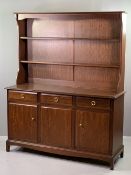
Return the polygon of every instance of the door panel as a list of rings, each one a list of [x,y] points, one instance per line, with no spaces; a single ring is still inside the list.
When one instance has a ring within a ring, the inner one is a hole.
[[[13,103],[9,103],[9,139],[19,140],[23,141],[36,142],[37,140],[37,106],[33,105],[26,105]]]
[[[108,153],[109,149],[109,113],[103,112],[95,112],[91,111],[77,110],[76,115],[76,145],[77,149],[82,150],[86,150],[91,152],[104,153]]]
[[[72,110],[70,109],[63,109],[55,108],[45,107],[41,107],[41,143],[48,145],[62,147],[71,147],[71,118]]]

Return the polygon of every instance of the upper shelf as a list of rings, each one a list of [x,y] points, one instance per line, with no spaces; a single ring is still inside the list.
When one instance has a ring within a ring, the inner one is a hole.
[[[114,65],[100,64],[94,64],[80,63],[68,63],[64,62],[66,63],[54,62],[50,62],[38,61],[34,61],[30,60],[32,61],[28,61],[22,60],[24,61],[20,61],[20,63],[31,64],[37,64],[52,65],[56,65],[71,66],[75,66],[90,67],[95,67],[110,68],[119,68],[120,65]]]
[[[101,38],[103,39],[95,38],[81,38],[67,37],[20,37],[20,39],[27,40],[92,40],[96,41],[94,40],[103,41],[110,41],[115,42],[121,40],[117,38],[108,39],[104,38],[106,39]]]

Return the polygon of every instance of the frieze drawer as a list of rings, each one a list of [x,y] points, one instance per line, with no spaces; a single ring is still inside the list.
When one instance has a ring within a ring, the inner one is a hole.
[[[8,93],[8,100],[11,101],[17,101],[26,102],[30,102],[34,103],[37,102],[37,93],[28,92],[18,91],[14,91],[10,90]]]

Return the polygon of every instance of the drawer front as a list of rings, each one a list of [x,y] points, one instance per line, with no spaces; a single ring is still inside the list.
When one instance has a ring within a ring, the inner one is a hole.
[[[8,96],[8,100],[13,100],[11,101],[16,100],[23,102],[35,102],[33,103],[37,102],[37,93],[28,92],[18,91],[11,91],[13,90],[9,91]]]
[[[100,108],[104,109],[102,108],[106,109],[110,109],[110,100],[108,99],[94,98],[80,97],[76,97],[76,105],[79,107],[83,107],[94,108],[98,109],[97,108],[99,109]]]
[[[72,106],[72,97],[70,96],[56,95],[42,94],[41,95],[41,99],[40,97],[41,103],[50,104],[61,105]]]

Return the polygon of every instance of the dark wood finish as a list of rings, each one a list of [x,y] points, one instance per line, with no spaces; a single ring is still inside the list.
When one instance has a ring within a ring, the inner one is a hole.
[[[120,40],[118,39],[117,39],[115,38],[116,39],[111,38],[113,39],[99,38],[101,39],[95,38],[83,38],[77,37],[79,38],[73,37],[20,37],[20,39],[25,40],[75,40],[73,41],[78,40],[83,40],[98,41],[105,41],[116,42]]]
[[[69,149],[57,147],[55,147],[39,144],[24,142],[13,140],[8,141],[6,142],[9,143],[10,147],[12,145],[22,146],[23,147],[32,149],[41,151],[46,152],[62,155],[64,155],[78,157],[88,158],[95,159],[103,161],[108,162],[111,168],[112,171],[114,168],[114,162],[112,162],[112,160],[116,159],[123,151],[123,146],[121,147],[117,153],[117,154],[114,155],[114,159],[113,159],[111,155],[100,154],[98,153],[93,153],[86,151],[87,152],[83,151],[78,151],[74,149]]]
[[[117,15],[125,13],[124,11],[110,11],[106,12],[102,11],[104,12],[56,12],[48,13],[50,12],[45,13],[41,13],[37,12],[34,13],[30,12],[19,12],[15,13],[17,16],[18,20],[21,20],[29,18],[31,19],[35,19],[36,17],[36,19],[48,17],[54,16],[52,17],[56,18],[60,16],[63,16],[67,18],[67,16],[70,20],[70,18],[75,16],[75,17],[79,18],[78,17],[85,15],[85,16],[88,15],[88,16],[91,15],[91,17],[101,15],[103,16],[104,14],[104,16],[109,15]]]
[[[89,67],[87,68],[78,66],[76,67],[75,67],[74,71],[75,81],[82,82],[83,82],[84,86],[88,87],[88,89],[93,89],[97,87],[97,89],[101,90],[114,91],[116,90],[118,81],[118,69],[112,68],[113,69],[103,68],[104,69],[97,68],[93,68],[93,69]]]
[[[65,60],[70,63],[74,62],[73,61],[73,41],[67,40],[28,40],[28,56],[29,60],[37,60],[42,61],[42,60],[54,62],[65,62]]]
[[[73,81],[77,85],[83,86],[87,89],[93,88],[97,87],[97,89],[116,92],[119,86],[120,78],[119,73],[121,68],[120,63],[121,59],[121,53],[120,51],[122,44],[121,30],[122,26],[121,13],[117,12],[110,13],[108,12],[104,13],[95,13],[68,13],[53,14],[31,14],[21,14],[18,15],[18,21],[26,21],[26,23],[23,29],[21,26],[20,40],[26,40],[27,46],[27,52],[22,49],[28,59],[23,58],[22,62],[28,60],[32,62],[39,63],[39,65],[29,65],[28,72],[25,71],[28,69],[23,70],[23,74],[28,74],[28,82],[38,79],[42,81],[44,79]],[[90,68],[82,68],[84,63],[87,64],[87,67],[90,65]],[[26,15],[31,17],[23,18],[19,19],[20,16],[26,16]],[[68,64],[64,67],[65,59]],[[109,69],[97,69],[104,67]],[[28,28],[25,33],[25,26]],[[20,72],[24,66],[20,65],[21,67]],[[48,65],[40,64],[44,61],[45,64]],[[98,77],[102,77],[100,82]],[[101,86],[101,81],[103,81],[103,86]],[[33,19],[33,15],[37,17]],[[23,37],[21,35],[23,31]],[[22,47],[20,44],[20,48]],[[23,82],[22,80],[19,82]],[[25,22],[21,23],[24,24]]]
[[[79,150],[86,150],[92,152],[99,153],[108,154],[109,150],[109,113],[100,112],[92,111],[77,110],[76,115],[76,148]]]
[[[10,152],[10,144],[8,140],[6,142],[6,152]]]
[[[37,142],[37,106],[27,105],[13,103],[9,103],[9,139],[14,139],[23,141],[32,142]]]
[[[64,65],[69,66],[76,66],[89,67],[93,67],[108,68],[119,68],[119,65],[114,65],[100,64],[93,64],[79,63],[74,63],[62,62],[64,63],[60,62],[62,63],[58,62],[46,62],[40,61],[36,60],[38,61],[20,61],[20,63],[31,64],[37,64],[52,65],[62,65],[66,66]]]
[[[17,81],[16,79],[17,84],[27,83],[28,81],[28,67],[25,65],[21,65],[19,61],[19,68],[17,76]],[[22,40],[19,40],[19,60],[27,60],[27,41],[25,40],[26,41]],[[27,19],[23,19],[25,20],[17,20],[17,23],[19,31],[19,36],[26,36],[27,34],[26,30],[27,24]]]
[[[89,89],[83,88],[77,85],[71,81],[70,80],[70,84],[66,81],[58,82],[60,81],[55,80],[49,81],[51,80],[47,80],[41,81],[37,80],[30,83],[20,84],[6,88],[8,89],[12,89],[18,91],[18,90],[21,91],[33,92],[31,91],[39,92],[43,92],[47,94],[47,93],[56,94],[56,93],[62,95],[60,94],[72,95],[81,96],[92,97],[107,98],[111,99],[115,99],[119,97],[125,93],[123,90],[121,93],[117,93],[104,90],[93,89]]]
[[[19,31],[19,67],[16,85],[11,87],[7,88],[8,114],[8,139],[6,143],[6,150],[10,152],[10,145],[16,145],[41,151],[63,155],[96,159],[108,162],[111,168],[114,169],[115,161],[124,154],[123,137],[124,89],[124,85],[125,29],[125,12],[71,12],[69,13],[15,13]]]
[[[98,109],[110,109],[110,100],[109,99],[105,99],[93,98],[77,97],[76,98],[76,105],[79,107],[93,108]]]
[[[122,22],[121,20],[122,25],[120,39],[121,37],[121,41],[120,48],[121,46],[120,53],[120,66],[121,64],[120,69],[120,77],[119,82],[117,87],[117,91],[120,92],[124,89],[124,82],[125,68],[125,52],[126,38],[126,14],[121,14],[121,16]]]
[[[113,108],[114,108],[113,113],[113,144],[112,153],[113,153],[117,152],[118,148],[121,147],[122,143],[123,145],[123,123],[124,107],[124,96],[122,96],[120,97],[115,100],[114,99]]]
[[[109,14],[111,15],[105,14],[106,15],[99,14],[95,15],[95,13],[92,17],[92,15],[88,15],[85,19],[85,15],[81,15],[78,20],[75,21],[75,36],[79,37],[83,37],[83,38],[87,37],[92,38],[100,38],[104,39],[115,38],[119,38],[120,34],[121,22],[120,18],[120,14]]]
[[[72,97],[71,96],[53,95],[45,94],[41,94],[41,100],[40,98],[41,102],[41,103],[50,104],[54,104],[57,105],[55,104],[59,105],[72,106]]]
[[[117,65],[119,64],[119,62],[118,58],[120,53],[119,52],[119,48],[120,46],[119,41],[114,41],[114,42],[107,40],[79,40],[75,41],[75,62],[80,63],[86,63],[91,64],[96,63],[96,64]]]
[[[28,92],[18,91],[9,91],[8,97],[9,101],[13,101],[17,100],[23,102],[31,102],[36,103],[37,101],[37,93]]]
[[[71,146],[71,133],[72,129],[71,124],[71,116],[72,112],[71,109],[63,109],[44,107],[42,105],[41,110],[41,144],[50,145],[50,146],[65,147],[70,148]]]
[[[67,37],[73,37],[74,29],[74,21],[72,19],[68,20],[67,20],[65,16],[61,16],[57,17],[53,16],[51,16],[48,18],[44,17],[46,18],[34,19],[28,20],[27,25],[27,32],[28,36],[35,37]]]
[[[39,64],[33,65],[34,64],[30,65],[29,66],[29,78],[36,79],[34,78],[43,79],[51,79],[55,80],[53,79],[60,80],[66,80],[70,81],[73,80],[73,71],[72,66],[51,65],[37,65]]]

